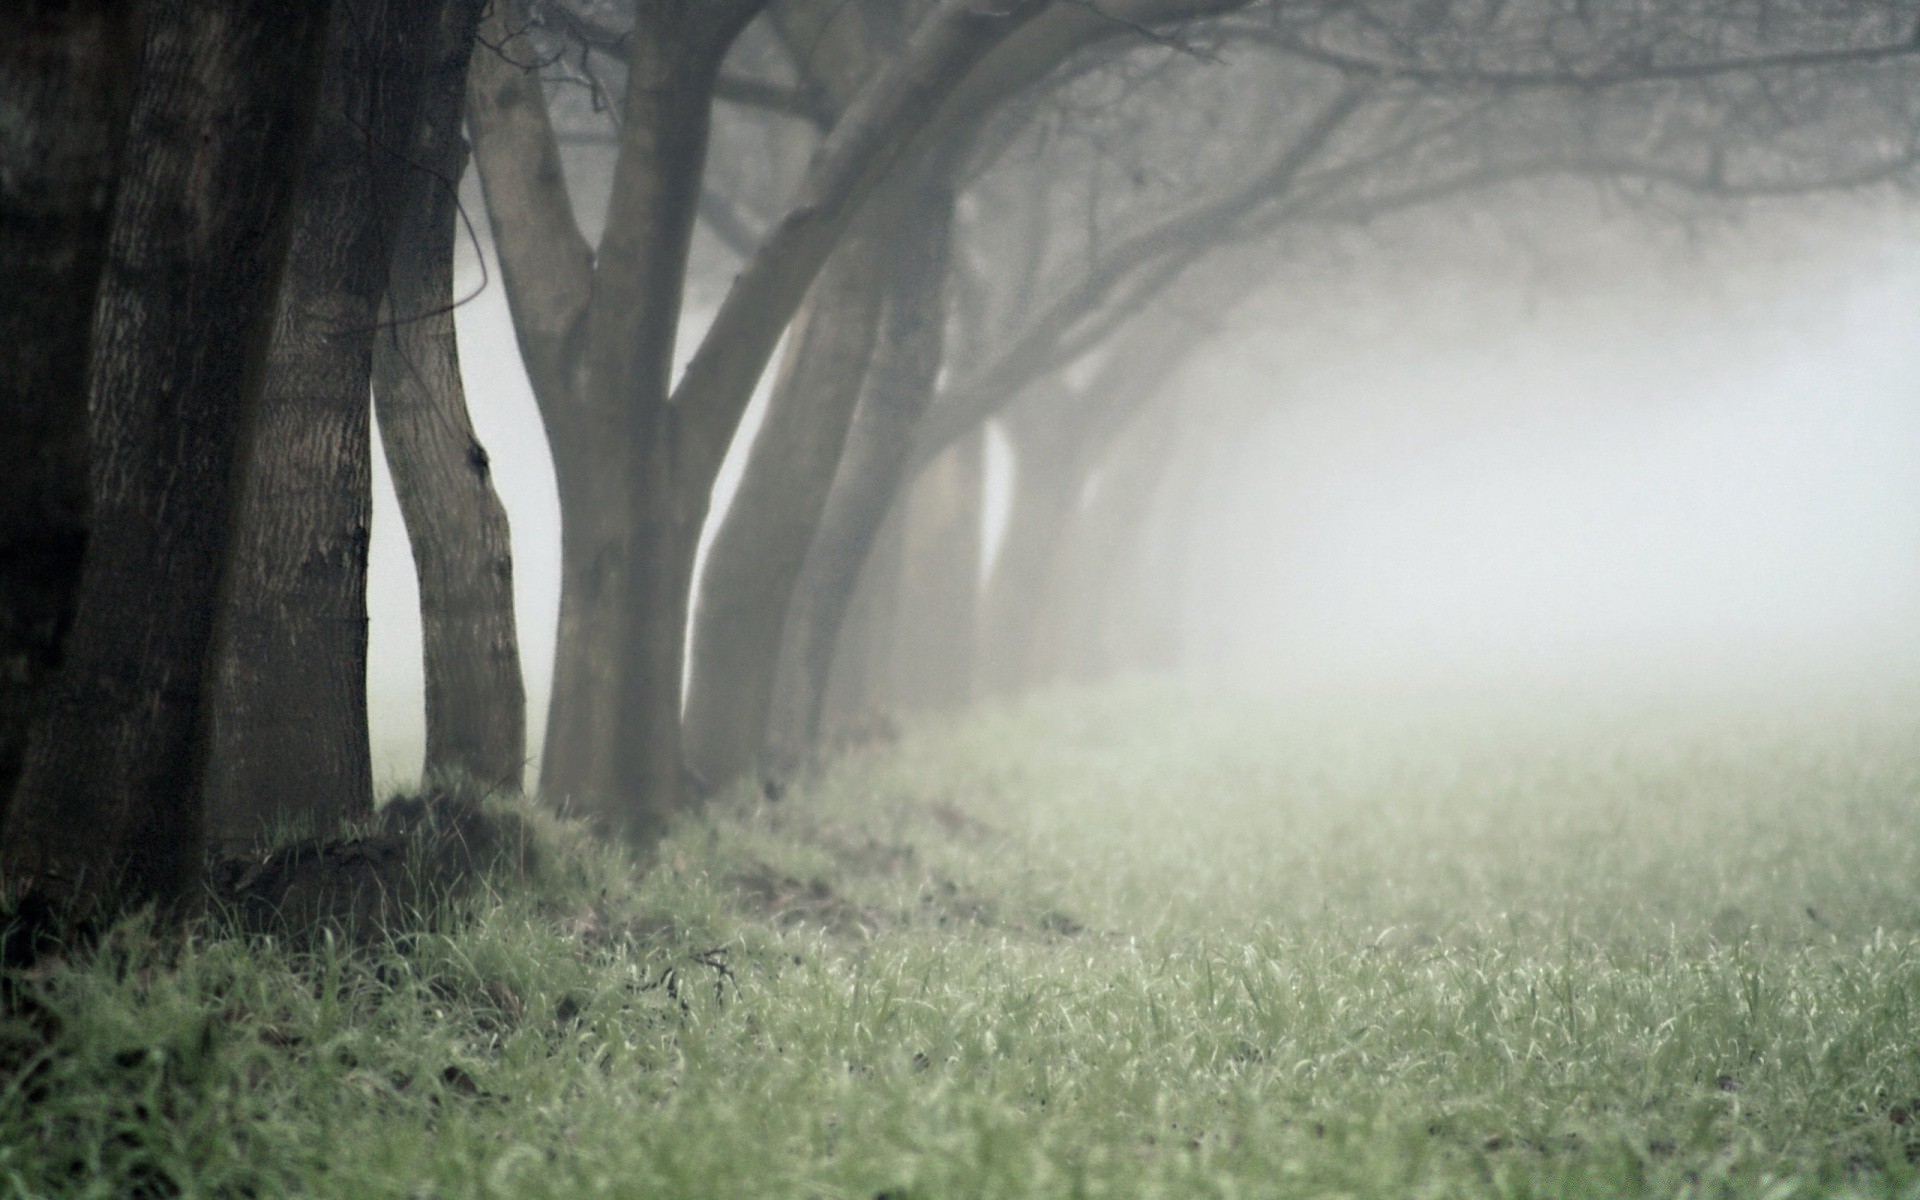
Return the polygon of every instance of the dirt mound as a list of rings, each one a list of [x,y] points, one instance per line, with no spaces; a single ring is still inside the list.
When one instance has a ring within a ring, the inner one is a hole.
[[[257,854],[218,857],[210,864],[208,887],[210,906],[225,913],[249,931],[305,935],[329,928],[358,940],[368,939],[467,891],[486,874],[497,869],[523,876],[532,867],[533,841],[529,827],[514,815],[487,808],[470,796],[431,792],[421,797],[397,799],[384,807],[374,830],[355,837],[305,840]]]

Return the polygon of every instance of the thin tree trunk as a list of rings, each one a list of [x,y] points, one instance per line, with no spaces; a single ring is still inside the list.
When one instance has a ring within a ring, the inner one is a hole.
[[[1190,443],[1173,450],[1145,518],[1136,525],[1130,545],[1123,552],[1107,592],[1111,608],[1108,623],[1115,652],[1113,667],[1117,670],[1165,671],[1177,666],[1183,645],[1182,600],[1189,560],[1190,530],[1208,475],[1208,454]]]
[[[210,837],[228,847],[259,842],[284,827],[330,830],[373,810],[367,703],[367,556],[371,515],[370,385],[374,334],[392,252],[392,217],[401,159],[418,115],[420,71],[437,22],[437,5],[420,0],[393,0],[335,9],[321,100],[259,411],[260,428],[241,495],[235,581],[219,670],[207,818]]]
[[[942,180],[934,180],[913,199],[913,213],[906,225],[918,234],[897,258],[888,289],[887,309],[865,392],[855,414],[835,479],[787,611],[763,761],[789,764],[808,753],[818,738],[823,703],[843,619],[864,565],[906,470],[914,428],[931,399],[941,360],[945,319],[944,293],[953,218],[954,195]]]
[[[593,252],[577,226],[537,70],[540,54],[525,32],[530,22],[523,0],[494,0],[485,13],[470,67],[467,117],[519,350],[542,415],[559,491],[562,555],[559,617],[550,707],[542,753],[541,790],[556,804],[584,793],[594,746],[612,744],[614,661],[603,640],[622,584],[626,520],[617,495],[625,453],[619,413],[587,410],[584,344],[588,308],[593,292]]]
[[[1031,400],[1010,414],[1004,426],[1015,451],[1012,498],[1006,526],[981,603],[982,684],[989,695],[1005,697],[1019,693],[1033,682],[1028,668],[1035,658],[1036,613],[1059,546],[1084,490],[1086,472],[1072,420],[1078,415],[1070,403],[1077,397],[1056,391]]]
[[[511,548],[507,513],[492,485],[488,455],[473,432],[464,396],[454,321],[454,248],[457,229],[458,183],[468,154],[459,128],[474,34],[485,0],[453,0],[445,6],[408,161],[397,225],[385,325],[375,341],[373,368],[376,416],[418,575],[422,618],[427,776],[461,775],[489,788],[520,789],[526,759],[525,700],[515,621]]]
[[[120,160],[137,67],[140,35],[139,6],[132,0],[89,0],[29,7],[0,40],[0,199],[0,391],[0,825],[18,776],[30,721],[57,669],[78,594],[89,523],[87,383],[92,315],[106,256]]]
[[[761,747],[772,694],[781,633],[795,583],[825,504],[875,343],[898,214],[893,203],[876,203],[819,277],[790,337],[790,348],[737,491],[707,553],[695,624],[684,722],[690,766],[710,785],[719,785],[750,770]]]
[[[1097,469],[1091,496],[1075,515],[1037,615],[1045,631],[1041,640],[1054,646],[1053,655],[1039,663],[1042,680],[1060,676],[1085,682],[1109,674],[1122,655],[1115,638],[1113,610],[1141,532],[1175,460],[1167,448],[1175,442],[1177,405],[1164,393],[1118,437]]]
[[[0,851],[6,882],[85,913],[129,903],[176,901],[189,895],[201,866],[203,781],[208,741],[207,687],[221,588],[229,573],[236,483],[261,377],[306,139],[311,130],[329,5],[308,0],[157,0],[152,8],[128,144],[128,160],[97,317],[92,386],[95,522],[65,664],[34,734]]]
[[[963,707],[973,698],[983,533],[985,439],[984,431],[954,443],[917,478],[905,499],[903,547],[904,568],[900,573],[899,615],[888,658],[889,694],[896,707],[917,711],[949,711]]]

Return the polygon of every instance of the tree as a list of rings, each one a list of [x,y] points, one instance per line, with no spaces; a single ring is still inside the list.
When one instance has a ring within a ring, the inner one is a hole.
[[[329,6],[288,0],[157,0],[150,8],[121,188],[97,314],[91,374],[94,518],[64,662],[30,743],[0,849],[0,871],[15,892],[34,892],[80,915],[126,903],[177,901],[192,894],[201,866],[202,785],[210,740],[207,684],[232,543],[235,487],[259,390],[305,143],[313,121]]]
[[[287,822],[327,831],[373,811],[372,778],[366,704],[366,571],[371,503],[370,382],[378,311],[387,283],[397,202],[405,176],[403,154],[415,129],[426,48],[432,45],[440,6],[435,2],[336,6],[329,35],[317,125],[308,151],[285,283],[281,290],[253,447],[241,494],[239,535],[216,690],[215,741],[209,779],[208,824],[216,841],[238,844],[261,841]]]
[[[520,788],[526,757],[525,700],[515,620],[511,548],[506,512],[492,485],[488,456],[472,429],[464,397],[454,325],[454,259],[459,181],[468,153],[460,127],[474,36],[486,0],[450,0],[443,8],[399,197],[386,304],[373,355],[375,413],[418,574],[422,618],[426,721],[425,773],[430,777],[462,776],[487,787]]]
[[[834,459],[788,453],[791,429],[808,428],[824,444],[849,427],[845,401],[858,393],[859,379],[852,376],[831,386],[780,394],[749,458],[740,495],[715,539],[701,586],[702,619],[696,623],[686,719],[700,772],[716,782],[748,770],[766,731],[781,660],[782,630],[792,628],[786,614],[802,576],[801,563],[825,512],[823,499],[834,475]],[[1120,11],[1055,7],[1010,38],[955,87],[921,141],[935,157],[905,170],[950,176],[927,185],[949,192],[978,167],[971,144],[981,126],[1083,48],[1150,33],[1143,22],[1175,20],[1220,6],[1164,3],[1123,6]],[[788,703],[783,721],[790,730],[800,712],[818,712],[828,658],[806,651],[789,656],[786,678],[814,695]],[[814,612],[837,624],[853,582],[825,569],[812,576],[819,584],[834,578],[833,598]],[[870,538],[879,527],[876,514],[853,515],[843,506],[835,519],[855,521]],[[926,237],[924,222],[908,221],[909,237]],[[859,437],[888,422],[884,420],[857,428]],[[776,522],[759,514],[768,510],[783,514]],[[798,668],[812,662],[817,676]],[[710,332],[707,345],[721,345]]]
[[[105,257],[139,44],[139,7],[130,0],[98,0],[92,3],[32,4],[14,20],[0,52],[0,277],[9,282],[0,300],[0,824],[18,774],[30,719],[61,661],[63,644],[77,596],[89,522],[86,386],[92,312]]]
[[[499,58],[475,73],[470,118],[519,340],[549,432],[561,491],[563,558],[561,630],[542,784],[550,796],[577,798],[639,845],[650,844],[682,803],[681,670],[695,550],[716,474],[760,372],[814,277],[866,200],[972,67],[1044,6],[1028,1],[985,13],[966,0],[945,0],[861,91],[823,143],[790,206],[746,264],[676,387],[668,387],[689,240],[699,196],[709,109],[723,52],[760,5],[739,0],[687,6],[640,4],[631,41],[621,144],[606,228],[597,252],[590,253],[572,218],[538,81]],[[511,53],[528,45],[521,31],[498,16],[483,37]]]

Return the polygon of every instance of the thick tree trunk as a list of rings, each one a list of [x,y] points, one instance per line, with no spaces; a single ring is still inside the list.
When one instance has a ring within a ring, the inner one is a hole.
[[[919,476],[905,498],[903,538],[904,569],[899,574],[899,614],[888,658],[891,705],[910,711],[948,711],[960,708],[973,699],[984,522],[985,441],[983,432],[954,443]]]
[[[259,387],[306,138],[311,130],[329,5],[308,0],[158,0],[150,9],[141,78],[129,134],[128,160],[97,317],[91,408],[96,424],[95,521],[65,663],[35,732],[0,851],[7,883],[84,912],[130,903],[175,901],[189,894],[201,866],[203,779],[208,739],[207,687],[219,594],[230,556],[234,487]]]
[[[790,348],[734,498],[707,553],[698,602],[684,720],[689,764],[710,785],[719,785],[750,770],[761,747],[772,694],[781,633],[796,580],[826,501],[877,335],[897,216],[895,205],[877,203],[821,274],[789,340]]]
[[[419,579],[423,640],[427,776],[462,776],[489,788],[520,789],[526,759],[525,700],[515,618],[511,548],[507,514],[491,482],[488,455],[474,434],[464,396],[453,314],[457,187],[467,159],[460,124],[474,34],[485,0],[451,0],[445,5],[411,146],[395,231],[386,323],[377,336],[373,359],[375,412]]]
[[[18,776],[30,721],[56,671],[78,593],[89,522],[87,384],[92,316],[106,254],[120,157],[139,59],[139,6],[132,0],[88,0],[74,3],[32,4],[11,19],[0,45],[0,280],[7,281],[0,293],[0,825]]]
[[[933,182],[913,200],[913,214],[905,226],[917,234],[897,257],[888,289],[887,309],[864,395],[854,415],[835,480],[788,607],[763,758],[768,763],[789,763],[806,754],[818,739],[821,713],[840,629],[862,569],[905,473],[915,426],[930,401],[940,365],[945,323],[944,289],[953,219],[953,194],[943,183]]]
[[[712,93],[720,62],[750,9],[715,15],[696,6],[662,5],[657,13],[644,6],[629,56],[629,80],[620,153],[606,226],[597,257],[594,299],[587,318],[588,410],[620,414],[625,467],[613,502],[626,517],[626,540],[617,546],[622,584],[600,629],[583,631],[599,653],[612,657],[610,739],[586,747],[587,761],[570,766],[569,775],[586,780],[583,799],[603,824],[643,847],[654,842],[680,807],[682,798],[681,695],[693,563],[718,461],[710,468],[686,447],[686,415],[669,402],[670,375],[686,268],[704,171]]]
[[[234,579],[216,688],[215,737],[208,792],[208,834],[222,846],[254,844],[285,828],[328,830],[372,812],[372,781],[366,696],[367,638],[366,576],[371,510],[370,383],[374,334],[392,252],[392,215],[401,178],[394,150],[409,144],[418,110],[421,69],[437,23],[437,4],[419,0],[338,6],[332,22],[321,100],[259,410],[259,428],[242,493]]]

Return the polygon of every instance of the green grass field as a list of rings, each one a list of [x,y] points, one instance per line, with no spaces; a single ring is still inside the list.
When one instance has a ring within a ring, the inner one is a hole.
[[[1773,716],[1511,714],[1421,719],[1341,706],[1219,701],[1143,686],[1048,698],[851,752],[774,803],[736,798],[678,832],[643,878],[559,828],[534,882],[429,918],[381,949],[195,936],[183,948],[125,926],[85,958],[41,967],[0,1043],[0,1193],[8,1196],[685,1197],[1920,1195],[1920,705]]]

